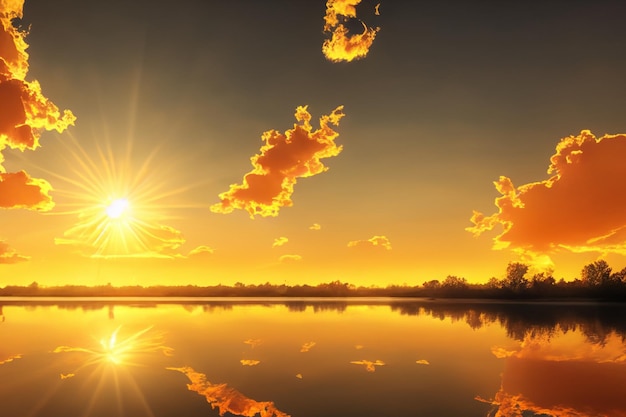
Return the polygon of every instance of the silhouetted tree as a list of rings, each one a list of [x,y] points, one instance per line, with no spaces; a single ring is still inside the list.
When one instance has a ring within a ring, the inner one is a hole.
[[[591,287],[597,287],[608,284],[611,278],[611,268],[605,260],[599,260],[584,266],[581,273],[581,279],[584,285]]]
[[[503,287],[511,290],[515,292],[520,292],[528,287],[528,281],[525,276],[529,268],[529,266],[523,263],[515,262],[510,262],[507,266],[506,272],[506,276],[503,283]]]
[[[443,282],[442,285],[443,288],[454,289],[466,289],[468,286],[466,278],[448,275]]]

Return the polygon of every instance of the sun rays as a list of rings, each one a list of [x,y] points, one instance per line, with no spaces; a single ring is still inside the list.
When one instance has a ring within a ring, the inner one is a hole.
[[[155,258],[168,258],[180,256],[176,251],[185,241],[181,231],[165,224],[175,218],[170,212],[178,208],[194,206],[190,204],[180,204],[180,194],[193,186],[170,188],[164,170],[155,169],[158,147],[142,158],[132,155],[132,144],[128,144],[124,153],[115,152],[109,144],[105,147],[97,146],[95,152],[89,152],[73,138],[68,144],[66,161],[70,171],[69,175],[50,174],[59,179],[61,186],[55,192],[58,196],[58,210],[50,214],[76,215],[78,220],[59,237],[54,240],[57,245],[70,245],[82,254],[94,258],[118,258],[122,257]]]
[[[119,336],[121,326],[114,330],[111,334],[103,337],[91,347],[85,347],[59,346],[53,350],[53,353],[79,352],[85,354],[85,358],[78,368],[69,373],[62,374],[61,379],[67,379],[69,375],[74,376],[84,369],[94,366],[100,367],[110,364],[118,366],[142,366],[142,359],[147,355],[160,352],[167,356],[171,356],[172,349],[164,345],[162,334],[152,331],[153,327],[151,326],[130,335],[124,338]]]

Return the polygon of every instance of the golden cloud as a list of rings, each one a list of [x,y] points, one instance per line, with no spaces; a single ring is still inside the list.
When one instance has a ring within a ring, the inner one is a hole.
[[[25,150],[34,150],[40,146],[39,141],[42,130],[55,130],[61,132],[74,123],[75,117],[69,110],[65,110],[62,115],[54,104],[44,97],[38,82],[25,80],[28,70],[28,55],[26,51],[25,33],[13,27],[12,20],[22,17],[23,1],[13,0],[3,0],[0,9],[0,106],[3,110],[0,114],[0,152],[6,148]],[[50,186],[46,181],[29,179],[25,173],[18,173],[15,181],[3,177],[3,182],[8,181],[12,186],[2,191],[3,200],[2,207],[19,207],[46,210],[52,207],[48,193]],[[2,166],[3,158],[0,153],[0,172],[5,172]],[[25,186],[25,196],[22,197],[20,185]],[[12,198],[17,198],[17,203],[12,203]],[[40,186],[40,192],[34,189]],[[13,195],[4,195],[10,191]],[[33,199],[32,206],[27,205]],[[25,182],[22,177],[28,178]]]
[[[424,359],[419,359],[421,360],[416,360],[416,364],[423,365],[430,365],[429,361]]]
[[[236,209],[246,210],[252,219],[256,214],[265,217],[277,216],[280,208],[292,206],[291,196],[298,178],[306,178],[323,172],[329,169],[320,160],[338,155],[343,148],[336,145],[334,141],[339,135],[329,125],[337,126],[343,115],[343,106],[339,106],[329,114],[320,117],[320,129],[313,131],[310,123],[311,117],[306,106],[298,106],[294,116],[299,123],[294,124],[294,128],[287,131],[283,134],[275,130],[266,131],[262,136],[264,143],[258,154],[250,158],[254,169],[245,175],[242,184],[231,184],[229,191],[219,194],[220,202],[209,208],[216,213],[229,213]]]
[[[244,366],[255,366],[259,364],[260,364],[260,362],[259,360],[249,359],[243,359],[239,362]]]
[[[301,255],[293,254],[284,254],[286,255],[282,255],[279,259],[279,262],[284,263],[291,263],[298,262],[302,260],[302,256]]]
[[[383,361],[379,360],[373,361],[365,360],[362,360],[358,361],[352,361],[349,363],[359,365],[364,365],[368,373],[369,372],[375,372],[375,367],[378,366],[384,366],[385,364]]]
[[[206,375],[198,372],[189,367],[175,368],[167,368],[167,369],[183,373],[192,382],[186,385],[189,390],[204,396],[213,409],[218,408],[220,416],[230,413],[237,416],[252,417],[259,415],[263,417],[290,417],[289,415],[277,409],[274,403],[270,401],[260,402],[247,397],[240,392],[224,383],[220,384],[213,384],[206,379]]]
[[[187,257],[201,256],[204,255],[210,255],[214,253],[214,249],[204,245],[202,245],[193,249],[188,253]]]
[[[304,379],[303,378],[302,374],[298,373],[297,375],[296,373],[296,378],[300,379]]]
[[[273,248],[282,246],[288,242],[288,238],[284,237],[278,237],[280,238],[275,238],[273,243],[272,246]]]
[[[384,236],[374,236],[367,240],[360,240],[352,241],[348,242],[348,247],[379,247],[383,248],[387,250],[392,250],[391,244],[388,238]]]
[[[255,348],[256,347],[262,343],[262,340],[260,339],[248,339],[242,342],[251,346],[251,348]]]
[[[319,230],[321,229],[321,225],[317,223],[312,224],[309,228],[311,230]]]
[[[510,179],[504,176],[494,183],[501,196],[494,201],[498,212],[489,216],[475,211],[471,219],[474,226],[465,229],[477,236],[498,226],[503,226],[503,232],[494,239],[494,249],[509,248],[523,254],[548,254],[562,249],[574,252],[593,252],[626,254],[626,165],[623,160],[626,156],[626,134],[606,135],[597,139],[589,130],[583,130],[580,135],[563,138],[556,147],[556,152],[550,159],[548,173],[553,175],[548,179],[515,187]]]
[[[307,342],[303,344],[300,350],[300,352],[307,352],[316,345],[316,342]]]
[[[60,379],[62,380],[71,378],[75,376],[75,374],[73,373],[69,373],[65,374],[61,373],[60,375]]]
[[[19,254],[4,241],[0,241],[0,264],[11,264],[26,261],[30,258]]]
[[[328,0],[326,4],[326,13],[324,17],[324,32],[331,35],[330,39],[326,39],[322,46],[322,51],[327,59],[334,62],[347,61],[363,58],[367,55],[372,44],[380,28],[368,27],[364,22],[357,18],[356,7],[362,0]],[[358,20],[363,26],[363,33],[351,34],[345,24],[350,20]],[[379,15],[379,4],[375,9],[375,14]]]
[[[20,354],[14,354],[16,355],[11,355],[7,357],[4,359],[0,360],[0,365],[1,365],[14,361],[14,360],[22,358],[22,355]]]

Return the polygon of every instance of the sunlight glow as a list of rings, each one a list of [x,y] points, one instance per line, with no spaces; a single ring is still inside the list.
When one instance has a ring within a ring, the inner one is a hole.
[[[72,177],[53,174],[66,183],[65,189],[58,189],[57,193],[67,200],[58,207],[64,206],[67,210],[55,213],[77,215],[77,222],[63,233],[63,237],[55,238],[55,244],[74,246],[81,254],[94,258],[116,258],[123,257],[146,258],[173,258],[179,256],[177,250],[185,241],[181,232],[162,223],[172,218],[166,212],[174,208],[190,206],[176,203],[175,198],[188,187],[165,190],[167,182],[165,178],[159,178],[152,166],[156,153],[151,154],[143,159],[143,165],[136,166],[128,148],[126,153],[116,153],[109,145],[104,148],[97,147],[95,159],[71,136],[72,142],[68,150],[70,157],[70,166],[74,166]]]
[[[110,336],[102,338],[99,342],[99,347],[95,349],[83,347],[59,346],[53,351],[54,353],[73,352],[81,352],[87,354],[86,359],[80,367],[71,373],[76,374],[80,369],[93,365],[100,365],[109,364],[120,366],[139,365],[132,361],[138,359],[142,356],[149,353],[160,352],[167,356],[171,355],[172,349],[163,344],[163,335],[151,332],[152,327],[148,327],[125,338],[121,339],[117,336],[122,326],[119,326]]]
[[[129,213],[130,206],[128,200],[124,198],[116,199],[111,202],[105,209],[107,216],[111,219],[118,219],[125,216]]]

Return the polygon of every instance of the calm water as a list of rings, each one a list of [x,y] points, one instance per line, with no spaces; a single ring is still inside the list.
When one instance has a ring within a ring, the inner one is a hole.
[[[455,417],[470,416],[626,416],[626,307],[618,305],[442,302],[422,300],[127,300],[0,300],[0,416],[13,417],[57,416],[150,417],[243,416],[341,417],[394,416]]]

